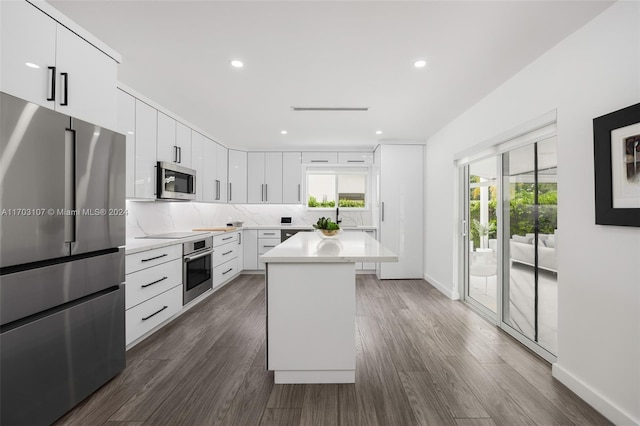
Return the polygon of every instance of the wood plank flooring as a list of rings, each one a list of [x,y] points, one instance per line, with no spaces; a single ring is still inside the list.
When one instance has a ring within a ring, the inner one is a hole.
[[[550,366],[461,303],[449,300],[423,280],[378,280],[372,275],[357,275],[357,301],[356,340],[357,354],[356,383],[349,385],[273,385],[273,372],[265,371],[265,338],[264,278],[260,275],[243,275],[128,352],[127,369],[58,421],[56,425],[165,425],[312,426],[351,425],[376,426],[433,425],[610,425],[607,420],[551,376]]]

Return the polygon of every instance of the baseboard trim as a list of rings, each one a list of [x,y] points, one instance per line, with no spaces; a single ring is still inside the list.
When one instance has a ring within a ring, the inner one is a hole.
[[[460,296],[458,292],[450,289],[442,284],[432,277],[425,273],[424,275],[424,279],[435,288],[445,295],[447,297],[452,300],[459,300]]]
[[[640,419],[635,419],[604,396],[585,383],[558,363],[552,364],[552,376],[561,382],[612,422],[619,425],[640,425]]]

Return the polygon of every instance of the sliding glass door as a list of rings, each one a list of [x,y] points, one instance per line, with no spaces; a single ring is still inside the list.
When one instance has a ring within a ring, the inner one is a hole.
[[[558,241],[557,222],[557,169],[556,136],[548,136],[512,149],[506,149],[480,160],[467,162],[462,168],[463,191],[462,208],[463,223],[461,255],[463,260],[464,300],[519,340],[551,361],[557,352],[557,274],[556,249]]]
[[[505,325],[553,354],[557,354],[557,269],[556,256],[557,234],[557,180],[556,137],[547,139],[503,154],[503,226],[505,238],[503,280],[503,307],[502,320]]]
[[[470,164],[465,172],[466,188],[465,220],[467,231],[467,236],[465,245],[467,262],[465,270],[465,291],[466,299],[480,309],[487,315],[495,319],[498,311],[498,248],[497,232],[498,228],[498,196],[497,177],[498,169],[496,156]]]

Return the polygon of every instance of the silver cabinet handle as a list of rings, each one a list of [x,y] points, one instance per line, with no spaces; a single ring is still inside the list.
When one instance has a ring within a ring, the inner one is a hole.
[[[203,257],[210,255],[214,252],[214,250],[210,250],[203,253],[199,254],[195,256],[187,257],[184,258],[184,262],[187,263],[193,260],[196,260]]]
[[[311,160],[311,163],[327,163],[330,161],[326,160]]]
[[[164,276],[166,277],[164,277],[160,279],[144,285],[141,285],[141,288],[145,288],[153,285],[163,281],[167,279],[168,277]]]
[[[178,163],[181,163],[181,147],[178,147],[178,155],[179,153]]]
[[[298,202],[302,201],[301,200],[301,184],[298,184]]]
[[[225,275],[233,270],[233,268],[231,268],[226,271],[221,274]]]
[[[242,235],[242,233],[238,233],[238,245],[241,245]]]
[[[216,193],[215,200],[220,200],[220,180],[215,180],[216,186]]]
[[[180,162],[178,160],[178,147],[174,145],[173,147],[174,149],[174,160],[172,160],[176,163]]]
[[[364,160],[347,160],[348,163],[363,163],[366,161]]]
[[[265,233],[267,232],[263,233],[263,235],[277,235],[274,233]]]
[[[64,91],[63,89],[64,97],[64,101],[61,101],[60,104],[62,106],[68,106],[68,88],[69,84],[68,73],[64,72],[65,73],[60,73],[60,75],[64,81]]]
[[[143,321],[147,320],[163,311],[169,307],[165,305],[165,306],[152,314],[146,317],[143,317],[142,320]]]
[[[380,203],[382,204],[381,213],[381,221],[384,221],[384,202]]]
[[[273,248],[276,246],[274,245],[265,245],[262,247],[269,248]]]
[[[225,241],[233,238],[231,235],[230,237],[222,238],[223,241]]]
[[[268,202],[268,184],[265,184],[265,201]]]
[[[231,250],[222,254],[223,256],[226,255],[233,253],[233,250]]]
[[[228,196],[228,200],[231,201],[232,201],[232,184],[230,181],[228,184],[228,192],[229,192]]]
[[[264,184],[262,184],[261,187],[261,201],[264,202]]]

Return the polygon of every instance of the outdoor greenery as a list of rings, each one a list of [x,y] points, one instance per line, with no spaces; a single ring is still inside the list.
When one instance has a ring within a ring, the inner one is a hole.
[[[318,201],[314,196],[309,196],[308,207],[321,208],[335,208],[335,201]],[[340,199],[338,202],[338,207],[353,208],[365,208],[365,200],[354,200]]]
[[[536,208],[538,212],[539,233],[552,234],[557,227],[557,183],[538,183],[538,205],[535,205],[535,183],[512,183],[509,188],[511,196],[510,203],[510,230],[509,235],[523,235],[535,232],[535,220]],[[490,186],[489,191],[488,213],[489,221],[487,225],[480,224],[480,188],[472,188],[470,195],[470,217],[471,221],[470,232],[474,247],[480,247],[480,237],[486,234],[489,239],[496,238],[497,232],[497,217],[496,213],[497,201],[495,186]],[[470,183],[479,182],[477,176],[471,176]]]

